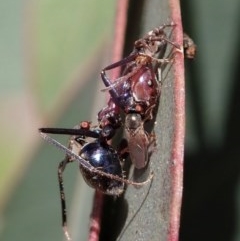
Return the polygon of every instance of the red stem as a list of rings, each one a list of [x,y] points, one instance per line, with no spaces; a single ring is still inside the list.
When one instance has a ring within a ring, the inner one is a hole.
[[[173,163],[171,171],[172,173],[172,198],[170,208],[170,224],[169,228],[168,241],[177,241],[179,236],[180,216],[182,199],[183,181],[183,162],[184,148],[185,126],[185,93],[184,70],[184,57],[182,52],[176,52],[175,57],[174,70],[173,70],[175,82],[174,87],[175,106],[174,135],[172,151],[172,157]],[[182,46],[183,38],[183,33],[182,26],[180,5],[179,0],[169,0],[170,4],[173,22],[177,25],[174,31],[174,41]]]

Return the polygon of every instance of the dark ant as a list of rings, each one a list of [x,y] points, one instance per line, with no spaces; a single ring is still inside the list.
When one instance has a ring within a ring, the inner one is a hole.
[[[119,61],[104,68],[101,73],[101,77],[103,82],[106,87],[104,91],[108,90],[111,96],[107,106],[98,113],[98,119],[101,127],[109,123],[118,128],[117,123],[121,123],[120,110],[121,110],[126,114],[125,123],[125,130],[128,142],[129,151],[132,162],[137,169],[140,169],[145,167],[148,161],[149,151],[149,146],[154,143],[155,139],[145,131],[144,126],[145,122],[153,119],[153,110],[158,103],[161,90],[161,68],[167,63],[172,61],[164,57],[168,43],[180,50],[180,46],[168,40],[164,29],[167,27],[171,27],[176,26],[172,23],[170,24],[165,24],[151,31],[146,36],[134,42],[134,47],[132,53],[127,57]],[[105,71],[125,66],[122,76],[114,81],[108,78]]]
[[[63,182],[63,173],[67,164],[76,160],[79,162],[79,167],[84,179],[88,185],[100,191],[105,194],[117,196],[121,195],[124,190],[124,184],[130,184],[136,186],[142,186],[151,180],[153,175],[151,174],[149,178],[145,181],[140,183],[135,182],[125,179],[121,165],[122,157],[125,153],[121,153],[115,150],[108,142],[115,134],[115,129],[110,125],[106,125],[102,128],[91,128],[90,122],[84,121],[73,129],[55,128],[40,128],[39,130],[43,139],[52,144],[66,153],[65,159],[60,162],[58,169],[58,178],[60,190],[62,217],[62,226],[67,240],[71,240],[67,226],[67,217],[65,197]],[[44,133],[71,135],[68,148],[64,146],[46,134]],[[91,137],[94,141],[88,141]]]

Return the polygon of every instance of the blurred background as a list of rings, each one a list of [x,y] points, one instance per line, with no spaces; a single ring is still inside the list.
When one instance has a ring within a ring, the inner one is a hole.
[[[240,91],[239,78],[239,70],[240,54],[238,43],[240,39],[239,30],[240,25],[238,12],[240,5],[240,1],[232,0],[228,2],[222,1],[205,1],[188,0],[181,1],[183,22],[185,30],[196,42],[198,48],[196,60],[192,61],[186,61],[187,114],[185,160],[184,188],[180,240],[186,241],[215,240],[221,241],[232,240],[240,240],[240,225],[239,221],[240,193],[239,179],[240,175],[240,130],[239,125],[240,121],[239,102]]]
[[[47,0],[35,1],[30,0],[26,1],[0,1],[1,30],[0,47],[1,51],[0,84],[1,111],[0,126],[1,130],[0,145],[1,151],[0,166],[0,240],[63,240],[63,234],[61,227],[60,201],[57,177],[57,171],[58,163],[63,159],[64,154],[42,140],[38,133],[38,127],[72,127],[82,120],[91,120],[96,123],[96,113],[103,107],[106,96],[99,92],[101,81],[99,77],[100,70],[110,62],[111,47],[115,12],[115,2],[110,0],[98,1],[85,1],[73,0],[69,1],[57,0]],[[64,173],[66,194],[70,220],[73,220],[71,227],[76,227],[76,234],[72,229],[73,239],[79,232],[82,239],[86,241],[92,202],[93,189],[86,187],[85,182],[81,182],[77,163],[73,163]],[[57,139],[66,145],[68,137],[60,137]]]
[[[60,204],[57,177],[57,166],[63,157],[62,153],[46,143],[39,136],[37,129],[44,126],[55,127],[71,127],[81,120],[89,120],[96,121],[95,113],[104,105],[105,96],[98,91],[100,83],[99,73],[102,67],[109,63],[113,32],[116,1],[107,0],[101,1],[72,0],[10,1],[2,0],[0,4],[1,28],[0,48],[1,52],[0,67],[0,103],[1,107],[0,128],[0,240],[6,241],[19,240],[62,240]],[[239,137],[240,133],[239,98],[240,94],[239,73],[240,52],[238,47],[239,37],[239,1],[235,0],[226,1],[220,0],[207,1],[187,0],[182,2],[182,14],[185,31],[194,39],[198,47],[196,60],[186,61],[187,111],[184,193],[180,240],[210,240],[240,240],[239,206],[240,200],[239,173],[240,169]],[[93,190],[87,187],[78,174],[77,163],[68,166],[64,178],[73,236],[86,241]],[[67,143],[67,137],[57,138],[63,143]]]

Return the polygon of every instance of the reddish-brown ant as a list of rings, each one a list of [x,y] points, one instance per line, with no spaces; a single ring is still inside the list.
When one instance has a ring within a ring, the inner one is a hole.
[[[108,106],[102,109],[98,114],[98,119],[101,126],[113,121],[119,123],[121,122],[120,115],[120,109],[126,114],[125,123],[125,130],[128,142],[128,147],[131,159],[135,167],[139,169],[145,167],[148,161],[149,146],[154,142],[154,137],[146,132],[144,128],[144,123],[153,118],[153,110],[157,104],[160,96],[161,88],[161,73],[163,65],[170,62],[169,58],[164,58],[166,51],[167,45],[170,44],[176,48],[181,49],[179,45],[169,41],[164,30],[168,27],[173,27],[175,24],[165,24],[151,31],[145,36],[139,40],[135,41],[133,50],[131,54],[125,58],[104,68],[101,73],[101,77],[106,87],[103,91],[109,91],[111,97],[108,103]],[[106,71],[123,66],[125,67],[120,78],[113,81],[106,76]]]

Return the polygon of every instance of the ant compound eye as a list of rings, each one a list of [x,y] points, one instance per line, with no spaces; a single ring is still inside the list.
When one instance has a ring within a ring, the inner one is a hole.
[[[136,113],[132,114],[128,114],[126,117],[126,121],[125,122],[126,128],[131,129],[136,129],[141,125],[142,121],[141,115]]]

